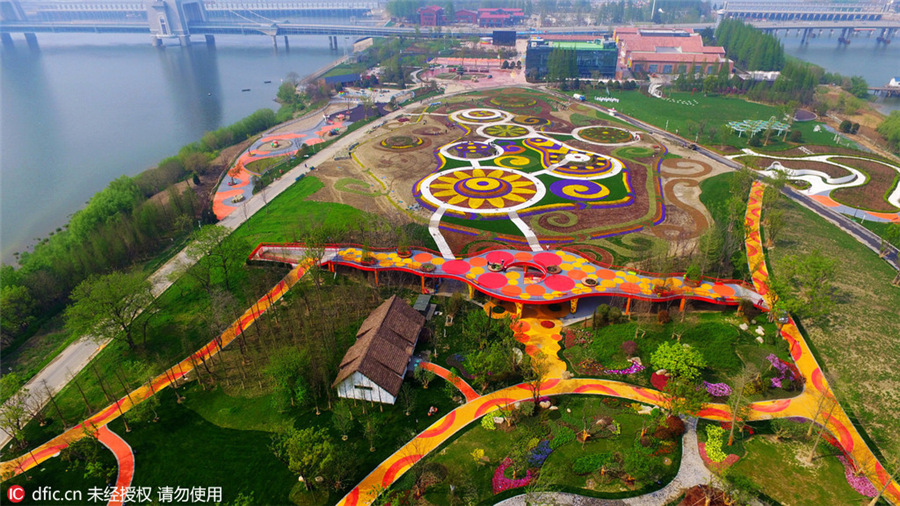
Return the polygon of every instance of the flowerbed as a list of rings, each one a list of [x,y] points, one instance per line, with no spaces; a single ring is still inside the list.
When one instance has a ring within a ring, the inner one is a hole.
[[[498,467],[495,472],[492,479],[492,489],[494,494],[497,494],[506,490],[526,486],[532,478],[530,470],[527,471],[524,478],[516,479],[506,478],[505,473],[506,469],[514,462],[507,456]]]
[[[637,373],[642,371],[647,368],[634,360],[629,367],[622,369],[604,369],[603,372],[604,374],[625,375]]]
[[[786,381],[789,386],[794,380],[798,379],[788,364],[773,354],[769,354],[766,358],[771,364],[780,374],[779,376],[771,379],[771,386],[777,388],[782,388]]]
[[[709,394],[715,397],[726,397],[732,394],[732,390],[727,384],[723,383],[709,383],[705,381],[702,384],[706,389]]]
[[[698,443],[698,447],[701,458],[708,467],[717,472],[721,472],[731,466],[738,461],[740,457],[734,454],[730,454],[727,456],[720,462],[715,462],[711,460],[707,453],[706,444],[702,442]]]
[[[722,437],[725,431],[720,427],[712,425],[707,425],[706,430],[708,438],[706,445],[707,454],[710,460],[717,463],[725,460],[727,456],[725,454],[722,449]]]

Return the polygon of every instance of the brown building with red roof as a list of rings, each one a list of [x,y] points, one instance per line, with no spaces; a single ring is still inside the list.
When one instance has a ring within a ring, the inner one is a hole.
[[[520,23],[525,16],[523,9],[511,8],[480,8],[478,11],[478,23],[480,27],[500,27],[509,26]]]
[[[477,24],[478,12],[473,10],[463,9],[455,11],[455,21],[458,23]]]
[[[336,388],[339,397],[356,399],[389,404],[394,404],[398,395],[419,336],[425,324],[425,317],[403,300],[395,295],[383,303],[370,314],[362,324],[357,334],[357,340],[347,351],[341,362],[338,375],[332,386]]]
[[[704,46],[701,36],[690,29],[669,29],[625,27],[615,29],[615,38],[619,47],[620,69],[627,69],[636,74],[684,74],[688,73],[715,74],[726,67],[730,73],[733,69],[733,62],[725,57],[725,48],[718,46]]]
[[[444,10],[441,6],[430,5],[432,6],[427,6],[417,9],[420,16],[420,26],[440,26],[444,24]]]

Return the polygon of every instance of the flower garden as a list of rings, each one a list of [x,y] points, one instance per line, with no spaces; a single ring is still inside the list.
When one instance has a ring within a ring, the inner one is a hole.
[[[661,488],[677,474],[681,453],[681,436],[684,431],[684,424],[677,418],[668,418],[647,406],[614,398],[578,395],[540,399],[545,408],[533,417],[534,405],[530,400],[488,413],[479,423],[470,425],[455,439],[421,461],[389,489],[388,496],[403,501],[425,500],[432,504],[495,502],[505,497],[521,494],[541,480],[552,480],[554,487],[592,497],[614,498],[635,496]],[[444,476],[441,482],[430,479],[429,474]]]
[[[635,136],[629,132],[623,129],[605,126],[603,127],[592,127],[583,129],[579,132],[581,136],[590,141],[602,144],[619,144],[628,143],[637,140]]]

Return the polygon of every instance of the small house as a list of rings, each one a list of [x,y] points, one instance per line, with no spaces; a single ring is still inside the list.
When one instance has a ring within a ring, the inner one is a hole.
[[[339,397],[391,404],[395,403],[417,342],[425,323],[425,317],[403,300],[395,295],[383,303],[368,316],[359,329],[356,342],[350,347],[341,362],[338,375],[332,386],[336,388]]]

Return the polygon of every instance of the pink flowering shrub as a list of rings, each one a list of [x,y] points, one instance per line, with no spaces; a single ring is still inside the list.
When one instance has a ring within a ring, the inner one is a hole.
[[[522,487],[528,484],[531,479],[531,470],[527,471],[524,478],[516,479],[511,479],[506,477],[505,474],[506,469],[514,462],[507,456],[498,467],[495,472],[492,479],[492,485],[493,493],[497,494],[509,489]]]
[[[630,366],[624,369],[606,369],[602,372],[605,374],[625,375],[637,373],[642,371],[646,369],[646,367],[636,362],[632,362]]]
[[[849,484],[859,493],[867,497],[874,497],[877,495],[877,491],[868,478],[864,475],[857,475],[855,472],[855,468],[851,462],[843,455],[839,455],[838,458],[845,467],[845,476]]]
[[[723,383],[709,383],[705,381],[702,384],[706,389],[709,394],[715,397],[726,397],[732,394],[732,390],[727,384]]]

